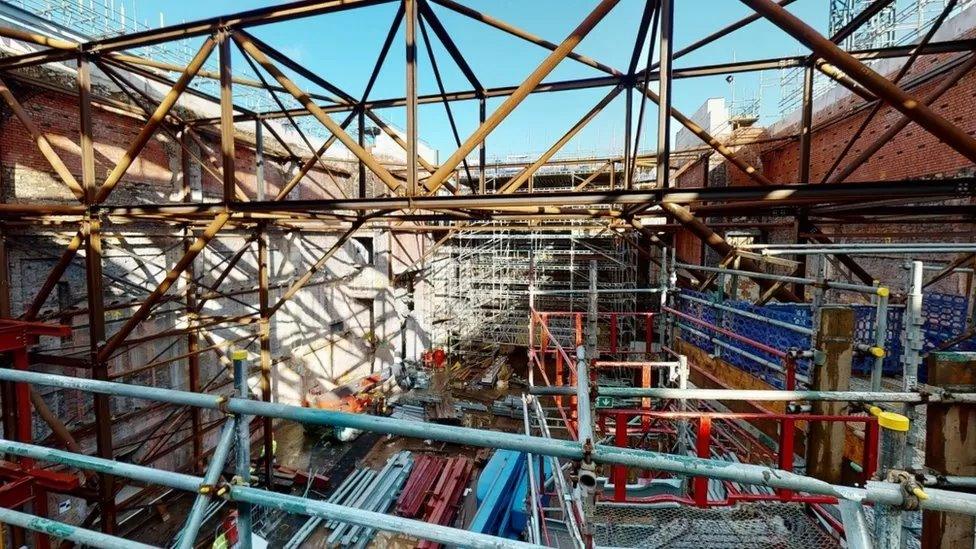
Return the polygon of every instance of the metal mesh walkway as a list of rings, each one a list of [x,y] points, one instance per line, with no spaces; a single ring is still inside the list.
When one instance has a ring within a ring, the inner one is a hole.
[[[598,505],[592,522],[595,544],[599,546],[646,548],[730,549],[753,548],[819,548],[840,547],[839,542],[822,528],[818,521],[799,504],[762,504],[755,503],[722,508],[701,509],[692,507],[632,506]]]

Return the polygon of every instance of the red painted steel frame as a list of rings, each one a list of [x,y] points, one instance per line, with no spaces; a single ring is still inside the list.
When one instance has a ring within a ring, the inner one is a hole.
[[[540,313],[532,309],[530,313],[530,326],[538,322],[541,327],[539,348],[536,352],[534,339],[530,341],[529,357],[540,371],[546,386],[553,386],[545,369],[545,355],[552,351],[555,358],[555,386],[562,386],[564,382],[564,365],[569,367],[571,377],[575,386],[575,378],[576,372],[575,363],[558,342],[548,328],[548,313]],[[563,420],[565,425],[573,440],[577,439],[577,431],[575,423],[570,417],[575,413],[575,406],[568,416],[563,406],[563,400],[561,396],[555,396],[554,400],[558,411]],[[547,349],[550,341],[555,345],[552,350]],[[532,327],[531,333],[535,333]]]
[[[697,421],[696,453],[698,457],[709,458],[711,450],[711,435],[713,421],[760,420],[772,420],[780,423],[780,438],[778,451],[771,454],[777,458],[779,468],[792,472],[795,441],[794,424],[799,421],[821,421],[865,424],[865,439],[862,466],[865,480],[873,476],[877,468],[878,422],[875,416],[801,414],[745,413],[689,411],[673,411],[638,409],[598,410],[598,425],[603,434],[607,431],[606,418],[611,415],[615,418],[614,433],[614,444],[621,447],[626,446],[632,434],[643,434],[644,430],[632,433],[628,426],[630,418],[638,416],[652,418],[656,421],[661,419]],[[669,501],[702,507],[729,505],[739,501],[788,501],[815,504],[835,504],[836,498],[805,495],[797,495],[792,491],[778,490],[776,494],[760,494],[730,493],[725,500],[717,501],[707,499],[708,478],[696,477],[692,480],[691,497],[677,497],[668,495],[645,498],[627,498],[626,493],[627,472],[624,466],[614,466],[612,473],[614,488],[613,500],[617,502],[635,502],[645,503]],[[674,432],[662,428],[649,432]],[[759,440],[752,438],[755,443],[762,444]],[[739,434],[748,437],[747,433]]]
[[[654,335],[653,326],[654,318],[659,314],[654,312],[600,312],[597,317],[609,319],[609,347],[598,349],[602,352],[613,354],[649,354],[653,352],[653,339]],[[619,325],[621,317],[645,318],[645,351],[621,351],[619,343]],[[541,312],[533,309],[533,318],[538,316],[547,328],[549,317],[568,317],[573,320],[574,330],[574,344],[578,346],[583,344],[583,318],[586,313],[567,311],[551,311]]]
[[[33,513],[42,517],[47,517],[47,484],[56,489],[71,490],[79,485],[76,477],[35,469],[33,459],[22,458],[17,466],[12,464],[0,475],[13,480],[1,489],[0,505],[10,508],[20,507],[29,503],[33,503]],[[37,343],[40,336],[66,337],[71,336],[71,327],[65,326],[21,321],[13,319],[0,319],[0,352],[11,354],[14,369],[29,370],[28,347]],[[33,442],[32,411],[29,385],[17,382],[14,387],[16,418],[16,440],[28,443]],[[37,548],[47,549],[51,546],[49,536],[39,533],[33,538]]]

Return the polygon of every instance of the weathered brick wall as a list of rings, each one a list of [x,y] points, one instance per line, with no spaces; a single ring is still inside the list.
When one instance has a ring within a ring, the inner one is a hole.
[[[873,181],[936,177],[952,177],[961,171],[972,167],[972,163],[915,123],[911,123],[884,146],[849,177],[847,181]],[[812,138],[810,174],[812,181],[820,182],[854,132],[861,126],[871,109],[863,109],[855,114],[814,132]],[[931,105],[933,110],[971,135],[976,135],[976,72],[970,72]],[[797,182],[799,149],[796,141],[789,141],[776,147],[766,149],[762,154],[764,173],[772,180],[779,183]],[[902,117],[900,112],[886,105],[877,114],[841,165],[843,167]],[[861,101],[850,98],[819,111],[814,120],[815,126],[855,108]],[[925,98],[941,85],[947,74],[909,90],[914,97]],[[913,72],[918,73],[946,61],[945,56],[929,56],[919,60]],[[792,125],[780,132],[784,134],[796,134],[798,126]]]
[[[971,163],[923,129],[913,123],[887,143],[867,162],[852,174],[848,181],[872,181],[947,176],[952,176],[961,170],[971,167]],[[838,97],[835,93],[815,99],[811,155],[811,181],[820,181],[845,146],[848,140],[864,121],[870,109],[863,108],[864,100],[854,94],[847,93]],[[770,139],[784,138],[769,144],[750,147],[761,165],[757,165],[770,180],[779,183],[797,182],[799,149],[796,137],[799,130],[799,114],[793,113],[790,123],[775,124]],[[976,135],[976,71],[970,71],[930,106],[933,110],[972,135]],[[949,64],[965,54],[921,55],[899,84],[915,97],[924,100],[957,70]],[[878,113],[847,157],[849,161],[902,117],[901,113],[886,104]],[[898,59],[874,68],[893,78],[905,59]],[[952,39],[966,39],[976,36],[976,30],[971,30]],[[734,177],[734,184],[749,184],[741,172]],[[747,154],[746,159],[752,162],[755,157]]]
[[[73,197],[38,150],[26,128],[5,107],[0,112],[0,160],[3,166],[3,199],[8,202],[73,201]],[[115,203],[130,203],[136,201],[169,201],[177,198],[180,185],[180,146],[169,133],[160,128],[135,160],[108,201]],[[16,84],[12,89],[27,112],[75,177],[80,181],[81,163],[78,143],[79,125],[77,99],[72,95]],[[95,155],[96,181],[104,181],[141,129],[142,122],[130,114],[95,107],[92,120]],[[221,196],[219,140],[213,132],[198,131],[208,146],[203,150],[191,139],[189,148],[191,155],[201,159],[208,169],[204,169],[195,161],[191,161],[191,173],[201,181],[204,196]],[[290,198],[314,199],[340,196],[338,182],[347,193],[354,188],[354,181],[347,180],[348,171],[345,165],[334,165],[332,177],[317,165]],[[241,143],[235,154],[236,181],[249,197],[256,197],[255,151]],[[297,170],[293,165],[285,165],[266,158],[264,173],[267,196],[272,198]],[[277,145],[268,137],[266,143],[269,148]],[[301,147],[295,147],[297,152],[304,152]]]

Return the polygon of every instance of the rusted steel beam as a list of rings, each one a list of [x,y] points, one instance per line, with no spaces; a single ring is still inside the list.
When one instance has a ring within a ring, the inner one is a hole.
[[[804,76],[802,88],[801,116],[799,135],[798,183],[809,183],[812,145],[813,108],[814,62],[804,68]]]
[[[634,165],[631,160],[631,153],[630,144],[633,138],[633,95],[634,91],[632,86],[626,86],[624,106],[625,113],[624,122],[624,135],[623,160],[624,172],[623,176],[624,182],[624,187],[628,189],[632,188],[633,179],[632,172]],[[643,95],[641,99],[645,99]]]
[[[404,5],[400,3],[379,52],[359,103],[349,116],[347,123],[355,116],[357,120],[359,129],[358,144],[365,149],[365,115],[366,103],[372,90],[396,36],[405,12]],[[359,198],[365,198],[367,194],[366,183],[366,167],[364,161],[358,160],[359,170]]]
[[[424,41],[425,47],[439,91],[442,95],[446,92],[438,65],[435,57],[431,40],[427,32],[424,18],[420,18],[418,22]],[[442,101],[455,142],[455,146],[460,147],[461,143],[460,135],[458,129],[449,101]],[[462,162],[468,181],[472,181],[472,177],[467,159],[465,158]],[[434,170],[428,169],[429,174]]]
[[[88,358],[93,379],[108,381],[108,364],[94,360],[98,347],[104,339],[106,334],[103,285],[101,223],[98,217],[82,221],[86,254],[86,287],[88,306],[88,335],[89,341]],[[92,112],[91,107],[91,62],[82,54],[78,59],[77,82],[79,105],[79,139],[82,170],[83,200],[87,206],[94,203],[97,187],[95,167]],[[103,395],[93,398],[96,433],[96,451],[100,457],[113,459],[113,442],[111,404],[108,396]],[[114,533],[116,527],[115,488],[115,478],[101,473],[98,488],[99,510],[103,532]],[[68,446],[77,445],[66,426],[59,421],[49,421],[53,430]],[[38,395],[33,404],[41,416],[53,416]]]
[[[148,70],[139,66],[122,62],[110,56],[104,56],[92,60],[102,65],[111,65],[146,79],[172,88],[178,80],[174,80],[156,72]],[[215,105],[219,105],[220,97],[188,86],[182,93],[202,99]],[[250,121],[260,117],[259,113],[241,106],[236,106],[236,110],[241,114],[235,115],[235,122],[241,121],[237,118],[243,116]],[[220,119],[219,115],[207,124],[199,124],[197,118],[190,121],[194,126],[203,125],[216,125],[220,124]]]
[[[296,185],[308,172],[316,163],[320,165],[324,172],[333,180],[343,197],[347,196],[331,174],[331,169],[322,161],[322,156],[334,141],[334,136],[330,136],[329,140],[317,149],[313,145],[292,115],[287,112],[286,117],[292,127],[309,149],[311,157],[306,170],[304,164],[294,179]],[[240,45],[235,43],[247,63],[269,91],[269,94],[282,111],[287,110],[275,91],[270,89],[270,85],[253,60],[243,50]],[[284,194],[289,193],[293,185]],[[266,120],[262,120],[263,124],[267,124]]]
[[[56,38],[52,38],[45,35],[11,27],[4,26],[0,26],[0,36],[47,47],[54,49],[77,51],[79,47],[78,43],[66,40]]]
[[[105,322],[102,265],[101,222],[97,218],[82,220],[82,230],[78,233],[79,245],[72,241],[62,258],[66,261],[55,266],[47,278],[52,282],[51,289],[55,286],[83,240],[86,250],[86,287],[88,307],[88,360],[91,365],[92,379],[108,380],[108,365],[94,360],[98,347],[105,338]],[[79,95],[79,119],[80,151],[82,166],[83,201],[89,206],[94,202],[96,188],[91,103],[91,77],[89,60],[82,55],[78,60],[77,84]],[[93,398],[96,436],[96,451],[100,457],[113,459],[111,406],[108,395]],[[100,474],[98,486],[99,511],[102,530],[106,533],[114,533],[116,527],[115,490],[115,479],[107,474]],[[52,430],[70,446],[73,440],[68,429],[62,424],[55,423]],[[42,399],[38,398],[35,407],[42,416],[51,415],[49,410],[45,413]],[[38,308],[46,298],[39,295],[35,302]],[[37,310],[32,305],[31,315],[36,316]]]
[[[95,203],[101,203],[108,197],[125,174],[135,159],[149,141],[156,130],[164,121],[166,116],[187,87],[192,79],[207,59],[215,46],[215,40],[209,36],[191,61],[186,70],[179,78],[174,86],[163,98],[145,126],[141,130],[99,189],[95,199]]]
[[[860,28],[893,2],[893,0],[874,0],[874,2],[863,9],[857,14],[841,28],[830,37],[831,42],[839,44],[854,34]]]
[[[0,317],[11,318],[10,272],[8,256],[7,228],[0,225]],[[9,439],[16,433],[17,421],[15,384],[4,380],[0,385],[0,420],[2,424],[4,436]],[[17,534],[21,537],[22,532]]]
[[[658,98],[655,102],[659,105],[658,120],[656,170],[657,186],[665,188],[670,187],[670,121],[672,113],[672,70],[673,54],[674,0],[660,0],[659,73],[658,83],[659,87]],[[705,142],[711,144],[710,140]]]
[[[279,191],[274,200],[284,200],[288,195],[314,167],[325,153],[335,142],[337,138],[336,134],[332,134],[317,150],[313,151],[313,155],[305,161],[291,178]],[[340,128],[345,129],[357,115],[357,111],[352,111],[343,122],[339,124]]]
[[[500,30],[514,36],[554,52],[559,48],[559,46],[501,20],[463,5],[453,0],[430,0],[440,5],[460,14]],[[569,58],[608,74],[616,76],[624,76],[621,71],[590,58],[571,51],[565,56]]]
[[[303,287],[308,283],[311,279],[328,261],[337,252],[341,249],[344,245],[366,221],[366,218],[355,221],[352,225],[309,269],[309,270],[298,279],[285,291],[280,299],[272,306],[268,310],[268,315],[272,316]]]
[[[132,55],[113,52],[108,54],[109,58],[128,64],[138,65],[143,67],[156,68],[168,72],[181,72],[185,70],[185,66],[178,65]],[[278,86],[270,86],[260,80],[255,80],[239,76],[231,76],[233,84],[271,91],[283,92],[285,90]],[[220,73],[203,69],[197,73],[197,77],[220,81]],[[335,102],[335,98],[324,94],[308,93],[313,99],[330,102]]]
[[[107,343],[98,350],[97,361],[106,361],[116,349],[124,343],[126,339],[135,329],[150,313],[152,308],[166,293],[176,280],[215,236],[230,218],[231,214],[227,212],[222,212],[217,215],[213,221],[187,250],[177,263],[134,313],[119,329]]]
[[[425,184],[430,193],[436,191],[451,175],[460,162],[482,142],[541,82],[589,33],[616,5],[620,0],[602,0],[596,7],[564,40],[525,80],[488,118],[431,176]]]
[[[645,114],[647,99],[646,94],[641,94],[640,103],[633,142],[633,147],[630,159],[631,163],[629,171],[631,178],[628,182],[628,188],[632,188],[633,184],[632,178],[637,166],[637,158],[639,154],[639,148]],[[655,9],[652,21],[650,25],[650,40],[648,40],[647,55],[648,60],[653,59],[655,44],[657,40],[658,25],[660,17],[660,9]],[[633,80],[635,84],[642,79],[641,89],[647,89],[650,81],[650,71],[645,70],[642,77],[636,74]],[[659,0],[655,0],[655,7],[659,6]],[[626,144],[629,148],[630,143]]]
[[[245,37],[268,58],[293,71],[300,76],[338,96],[335,102],[347,105],[351,107],[356,104],[355,98],[318,74],[312,71],[288,55],[280,51],[246,31],[241,30],[233,33]],[[305,91],[305,95],[311,96]]]
[[[922,288],[923,289],[935,284],[947,277],[964,265],[973,261],[976,257],[976,253],[969,253],[957,256],[954,260],[935,275],[927,280],[924,281]]]
[[[553,206],[559,207],[632,204],[653,205],[659,202],[686,204],[699,204],[707,202],[727,202],[732,205],[753,200],[755,208],[851,202],[898,198],[931,199],[968,196],[976,186],[976,178],[967,177],[945,180],[918,180],[861,182],[842,185],[780,185],[765,186],[701,187],[692,188],[572,192],[563,191],[500,195],[425,196],[410,199],[403,197],[381,197],[361,199],[293,200],[280,202],[256,201],[228,205],[231,211],[245,213],[334,212],[338,210],[374,211],[407,210],[492,209],[525,207],[527,211]],[[142,204],[130,206],[116,205],[97,206],[97,210],[106,215],[130,216],[167,213],[173,215],[217,213],[225,208],[220,204],[198,204],[191,206],[179,204]]]
[[[639,219],[635,218],[628,219],[630,225],[637,230],[652,244],[662,250],[667,249],[668,244],[641,223]],[[694,284],[701,284],[701,281],[696,274],[689,271],[682,270],[678,270],[676,275],[690,281]],[[661,267],[662,265],[660,261],[652,256],[649,252],[645,252],[647,258],[652,262]],[[675,256],[677,260],[683,263],[688,263],[687,260],[675,251]]]
[[[641,54],[644,50],[643,46],[652,23],[655,19],[654,15],[661,0],[648,0],[645,4],[641,19],[639,25],[634,47],[628,67],[627,74],[632,78],[636,75],[637,69]]]
[[[589,176],[580,183],[572,189],[576,192],[581,191],[584,189],[594,181],[609,168],[611,168],[614,164],[612,160],[609,160],[596,170]]]
[[[232,36],[252,58],[270,74],[317,119],[349,150],[358,158],[391,190],[399,189],[400,184],[385,167],[368,152],[360,147],[350,136],[317,105],[291,80],[281,72],[255,44],[247,33],[236,33]]]
[[[79,200],[83,200],[84,194],[81,186],[59,156],[54,150],[47,138],[20,103],[3,80],[0,80],[0,95],[16,117],[29,133],[37,148],[58,175],[62,181]]]
[[[64,50],[60,49],[46,49],[18,55],[11,56],[0,59],[0,71],[8,71],[47,63],[68,61],[77,57],[77,51]]]
[[[874,71],[822,35],[799,18],[780,7],[770,0],[740,0],[768,19],[791,36],[810,48],[818,55],[839,68],[867,89],[970,160],[976,163],[976,140],[965,131],[944,118],[883,76]]]
[[[244,28],[309,17],[386,3],[395,0],[302,0],[275,5],[184,23],[87,42],[81,45],[82,50],[101,53],[118,50],[139,48],[166,42],[211,34],[223,28]]]
[[[91,72],[90,62],[86,56],[79,56],[78,60],[77,81],[80,131],[79,142],[82,167],[82,195],[85,203],[90,204],[94,202],[97,183],[95,172],[93,129],[92,113]]]
[[[221,114],[220,135],[220,145],[222,164],[223,197],[225,201],[233,200],[236,185],[235,174],[235,131],[233,118],[234,114],[232,71],[232,62],[230,46],[231,40],[227,32],[221,32],[218,37],[220,77],[220,110]]]
[[[72,238],[54,266],[48,274],[34,298],[31,302],[23,316],[24,320],[32,321],[36,319],[41,309],[60,279],[70,266],[72,261],[83,242],[84,236],[82,231],[78,231]]]
[[[245,346],[258,337],[257,333],[236,338],[225,340],[216,345],[204,347],[195,346],[194,350],[164,359],[154,360],[146,364],[120,372],[115,373],[110,376],[110,380],[122,379],[128,377],[166,365],[183,360],[194,363],[199,363],[199,356],[211,352],[215,352],[238,345]],[[202,392],[199,382],[199,374],[198,372],[196,384],[197,389],[192,392]],[[193,335],[200,337],[198,331],[188,332],[187,336]]]
[[[269,245],[267,232],[261,230],[257,240],[258,252],[259,314],[260,314],[259,331],[260,357],[260,394],[262,401],[271,402],[272,390],[272,380],[271,345],[270,336],[272,311],[269,306]],[[263,428],[264,468],[266,485],[270,487],[274,485],[273,466],[274,449],[273,426],[273,418],[265,417],[262,423]]]
[[[843,254],[836,254],[834,257],[849,269],[853,275],[860,279],[864,284],[869,285],[873,284],[877,279],[867,271],[849,255]],[[813,225],[809,225],[810,239],[820,243],[829,245],[834,243],[827,235],[824,235],[820,229]]]
[[[482,140],[478,147],[479,179],[478,190],[479,194],[486,194],[486,186],[487,182],[486,175],[486,159],[487,155],[486,148],[486,140]],[[483,96],[479,101],[479,125],[484,124],[487,114],[487,101]]]
[[[620,94],[623,89],[621,85],[614,88],[593,107],[534,162],[522,170],[500,188],[496,193],[503,194],[514,193],[519,189],[551,158],[600,113],[612,101]]]
[[[790,56],[777,58],[673,69],[672,79],[680,79],[800,67],[805,63],[809,56]],[[532,93],[547,93],[615,86],[625,81],[625,77],[609,75],[541,83]],[[932,43],[921,49],[923,54],[936,54],[969,52],[976,48],[976,39],[963,39]],[[819,60],[816,65],[817,69],[867,100],[875,100],[874,96],[829,63]],[[913,52],[912,46],[892,46],[883,48],[859,50],[850,53],[857,59],[870,60],[908,56]],[[473,101],[479,99],[479,93],[475,90],[418,95],[418,105],[449,101]],[[306,111],[302,108],[288,109],[287,111],[271,110],[260,113],[248,112],[243,108],[237,108],[243,113],[235,116],[236,122],[253,120],[257,118],[271,119],[284,117],[286,112],[299,116]],[[374,99],[364,103],[367,108],[374,109],[401,107],[405,105],[405,97]],[[485,98],[506,97],[518,89],[518,85],[487,88],[484,93]],[[329,104],[320,106],[325,113],[350,112],[356,105]],[[198,118],[192,124],[199,126],[213,125],[219,122],[219,118]],[[660,76],[655,70],[646,77],[652,81]],[[6,58],[1,58],[0,65],[1,70]],[[639,71],[638,76],[645,74]]]
[[[655,40],[660,11],[660,0],[650,0],[645,3],[627,72],[628,79],[626,92],[625,113],[624,150],[623,155],[625,187],[631,189],[633,184],[633,172],[636,166],[632,156],[637,154],[636,147],[631,153],[631,143],[633,139],[633,88],[638,79],[636,73],[641,54],[644,50],[644,43],[647,39],[648,32],[653,27],[651,42]],[[643,114],[643,108],[646,97],[641,95],[641,117]],[[651,57],[647,57],[649,63]],[[641,129],[637,129],[638,135]]]
[[[409,132],[406,140],[399,135],[396,131],[371,110],[366,109],[365,114],[372,122],[402,149],[406,152],[408,159],[412,156],[420,167],[432,174],[437,167],[433,165],[417,153],[416,148],[411,152],[409,144]],[[410,163],[408,160],[407,171],[410,171],[409,167]],[[413,140],[416,141],[416,135]]]
[[[957,0],[949,0],[943,10],[923,37],[919,42],[917,48],[912,53],[892,80],[897,85],[907,74],[920,54],[923,48],[928,45],[945,20],[957,4]],[[848,140],[844,148],[827,171],[821,182],[826,182],[844,159],[857,141],[880,110],[883,104],[881,101],[876,101],[873,107],[860,126]]]
[[[94,218],[83,224],[84,239],[85,243],[86,281],[88,304],[89,359],[92,366],[92,378],[104,381],[108,380],[108,366],[105,360],[98,360],[97,350],[106,337],[105,325],[103,280],[102,271],[102,257],[101,224],[99,218]],[[101,394],[101,398],[94,398],[94,404],[97,454],[102,458],[113,459],[112,426],[112,417],[109,397]],[[102,531],[110,534],[115,532],[116,526],[115,491],[115,481],[113,476],[102,473],[99,477],[99,508]]]
[[[708,35],[681,49],[673,53],[671,57],[672,61],[698,50],[748,25],[762,17],[758,14],[751,14]],[[785,7],[797,0],[780,0],[779,5]],[[658,63],[654,63],[649,66],[650,71],[658,68]]]
[[[431,29],[441,42],[445,49],[471,85],[473,89],[479,92],[483,92],[485,88],[477,77],[474,71],[467,62],[457,45],[434,11],[429,6],[428,0],[418,0],[419,4],[418,6],[422,19],[430,25]]]
[[[198,133],[176,114],[170,113],[165,117],[169,119],[159,127],[181,145],[181,154],[188,155],[194,159],[200,167],[216,180],[221,180],[223,176],[219,171],[207,165],[203,158],[190,150],[189,145],[181,134],[185,134],[196,143],[202,154],[209,152],[209,146]],[[117,85],[122,92],[148,117],[158,108],[158,103],[143,90],[133,84],[119,73],[111,66],[105,63],[96,61],[95,63],[104,74]],[[250,199],[237,182],[235,173],[235,186],[234,195],[237,200],[246,201]]]
[[[200,392],[200,359],[199,335],[195,330],[186,335],[186,358],[188,389],[193,392]],[[180,173],[182,198],[185,203],[193,203],[192,186],[190,179],[190,160],[187,140],[189,128],[184,127],[179,136],[182,147]],[[191,414],[192,448],[192,471],[200,471],[203,467],[203,436],[201,431],[202,415],[199,410],[193,410]],[[185,304],[187,311],[198,311],[197,289],[195,283],[195,262],[190,262],[184,274],[184,283],[186,287]],[[183,228],[183,250],[184,254],[188,251],[191,244],[192,232],[188,226]],[[196,328],[196,314],[191,314],[187,316],[188,327]]]

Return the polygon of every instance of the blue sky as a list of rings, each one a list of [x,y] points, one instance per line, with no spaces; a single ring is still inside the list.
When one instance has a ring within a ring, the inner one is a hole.
[[[354,96],[360,96],[397,7],[393,3],[303,20],[253,28],[253,33]],[[488,139],[489,157],[502,157],[520,153],[538,153],[546,148],[608,92],[600,89],[535,95],[526,100]],[[518,85],[549,52],[436,5],[432,6],[485,86]],[[502,19],[558,44],[597,3],[589,0],[461,0],[464,4]],[[718,42],[676,61],[678,67],[773,57],[804,52],[802,46],[762,19]],[[644,0],[622,0],[576,50],[615,67],[625,69],[630,57]],[[677,0],[675,50],[748,14],[748,9],[737,0]],[[760,74],[739,74],[731,87],[722,76],[675,81],[674,105],[690,116],[708,97],[736,95],[739,99],[756,95],[760,87]],[[270,4],[251,0],[141,0],[138,17],[156,21],[161,10],[167,22],[191,20]],[[622,147],[624,104],[622,95],[562,150],[564,154],[606,154]],[[442,104],[432,104],[419,108],[420,137],[447,155],[455,148]],[[370,98],[402,96],[404,92],[403,26]],[[800,0],[788,8],[824,33],[827,23],[827,3],[821,0]],[[433,36],[439,66],[448,90],[470,89],[469,84]],[[769,71],[763,76],[764,122],[777,119],[780,73]],[[477,126],[477,103],[461,102],[452,104],[462,139]],[[603,75],[597,71],[567,58],[546,80],[550,81]],[[420,93],[434,93],[437,87],[422,43],[418,46]],[[656,107],[649,102],[641,146],[654,146]],[[405,118],[402,110],[390,109],[379,112],[387,119],[402,126]],[[501,99],[489,101],[489,112],[500,103]],[[245,67],[243,59],[235,58],[235,67]]]

